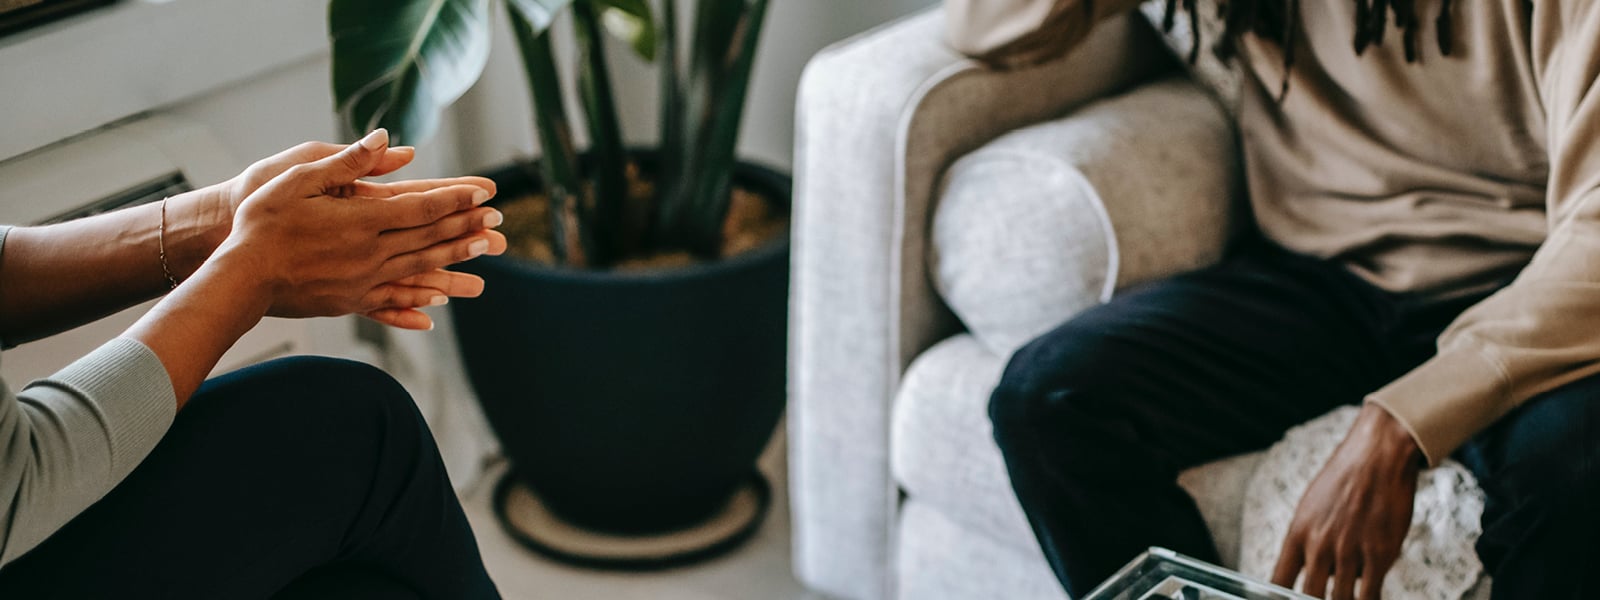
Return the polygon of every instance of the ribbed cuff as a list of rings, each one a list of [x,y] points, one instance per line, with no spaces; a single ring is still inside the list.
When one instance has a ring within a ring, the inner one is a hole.
[[[1503,368],[1476,347],[1458,346],[1441,353],[1394,382],[1368,396],[1367,400],[1384,408],[1407,428],[1427,458],[1429,466],[1437,466],[1464,443],[1502,416],[1508,407],[1509,385]]]
[[[114,474],[119,479],[131,471],[161,439],[172,423],[176,413],[176,397],[167,371],[155,353],[140,342],[124,338],[115,338],[51,376],[34,382],[27,387],[48,386],[60,388],[84,397],[98,410],[108,432]]]

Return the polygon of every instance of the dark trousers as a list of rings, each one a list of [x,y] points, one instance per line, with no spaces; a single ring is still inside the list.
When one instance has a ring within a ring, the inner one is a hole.
[[[1016,352],[993,396],[989,410],[1013,485],[1050,564],[1071,595],[1081,597],[1148,546],[1161,546],[1217,563],[1217,551],[1192,498],[1175,483],[1179,471],[1231,455],[1265,449],[1289,428],[1342,405],[1354,403],[1431,357],[1438,333],[1481,295],[1443,302],[1387,293],[1331,263],[1293,254],[1258,240],[1237,247],[1221,265],[1136,289],[1082,314]],[[1591,580],[1599,526],[1594,512],[1600,508],[1600,377],[1590,377],[1532,399],[1466,445],[1456,455],[1476,474],[1488,495],[1477,551],[1494,580],[1494,598],[1598,598],[1600,591]]]
[[[176,418],[175,424],[147,459],[119,486],[35,549],[0,571],[0,598],[30,599],[163,598],[401,598],[478,599],[499,597],[482,564],[475,541],[427,427],[407,393],[383,371],[359,363],[323,358],[292,358],[267,363],[208,381]]]

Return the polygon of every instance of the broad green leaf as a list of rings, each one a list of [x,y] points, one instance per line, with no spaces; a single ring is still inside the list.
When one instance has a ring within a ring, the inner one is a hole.
[[[509,6],[514,10],[522,15],[534,34],[541,34],[550,28],[561,11],[572,4],[575,0],[507,0]]]
[[[357,135],[384,126],[399,143],[413,144],[431,136],[437,128],[440,112],[464,93],[481,74],[489,53],[489,0],[331,0],[329,7],[329,30],[332,43],[332,80],[337,112],[350,132]]]
[[[589,0],[601,9],[600,14],[602,23],[610,34],[628,44],[636,54],[646,61],[653,61],[657,47],[657,28],[647,0]]]

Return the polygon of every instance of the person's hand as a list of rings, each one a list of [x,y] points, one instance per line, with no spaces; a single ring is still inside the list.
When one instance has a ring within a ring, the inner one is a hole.
[[[380,130],[358,143],[317,161],[290,166],[247,197],[239,206],[229,236],[215,254],[228,268],[248,270],[269,302],[268,315],[298,317],[365,313],[400,327],[427,328],[427,317],[414,308],[442,304],[448,294],[473,295],[481,290],[481,280],[438,270],[442,267],[484,254],[503,252],[505,238],[487,228],[499,222],[498,212],[478,206],[492,195],[492,188],[449,180],[395,184],[358,184],[359,178],[372,172],[385,155],[386,135]]]
[[[174,226],[186,226],[204,232],[203,237],[208,240],[205,250],[172,265],[180,279],[185,278],[201,265],[230,233],[234,216],[240,204],[258,189],[294,166],[314,162],[336,154],[347,146],[322,142],[305,142],[254,163],[233,178],[171,198],[168,217]],[[415,149],[411,147],[385,148],[372,170],[362,177],[381,176],[401,169],[415,159]]]
[[[191,198],[173,198],[173,220],[190,219],[211,239],[206,251],[187,260],[174,260],[179,279],[188,277],[227,236],[239,205],[254,192],[292,167],[324,159],[348,148],[344,145],[313,141],[300,144],[254,163],[234,178],[196,191]],[[358,180],[338,190],[337,195],[388,198],[401,193],[414,192],[452,185],[475,185],[490,191],[491,198],[497,189],[492,181],[481,177],[454,178],[383,183],[376,183]],[[394,283],[407,287],[431,287],[447,297],[474,297],[481,294],[484,284],[478,276],[442,270]],[[361,315],[386,325],[410,329],[428,329],[432,327],[432,318],[413,308],[384,308]],[[415,149],[408,146],[384,148],[374,167],[362,177],[375,177],[392,173],[410,164],[415,159]],[[492,233],[496,247],[504,243],[497,231]]]
[[[1369,403],[1363,406],[1354,426],[1301,498],[1287,535],[1272,580],[1276,584],[1291,588],[1301,571],[1305,572],[1301,592],[1323,599],[1329,579],[1333,579],[1331,599],[1354,600],[1357,580],[1361,582],[1361,600],[1380,599],[1383,579],[1398,557],[1412,519],[1414,498],[1423,455],[1408,431],[1381,406]]]
[[[212,187],[209,197],[212,208],[210,213],[221,216],[218,241],[226,237],[234,214],[245,198],[270,181],[294,166],[324,159],[348,148],[343,145],[313,141],[303,143],[256,162],[236,177]],[[497,188],[492,181],[482,177],[459,177],[444,179],[418,180],[390,183],[377,183],[358,180],[337,191],[335,195],[389,198],[401,193],[416,192],[452,185],[475,185],[488,190],[492,198]],[[398,286],[433,288],[446,297],[476,297],[483,292],[483,281],[475,275],[441,270],[395,282]],[[391,326],[407,329],[432,329],[432,318],[415,308],[388,307],[361,314],[367,318]],[[408,146],[384,147],[373,169],[362,177],[377,177],[395,172],[411,163],[415,157],[415,148]],[[491,243],[496,247],[504,247],[503,235],[490,231]]]
[[[346,145],[312,141],[303,143],[256,162],[235,177],[216,186],[219,201],[225,202],[228,215],[234,214],[241,203],[257,190],[292,167],[322,160],[347,149]],[[415,148],[407,146],[381,148],[370,172],[364,173],[359,177],[377,177],[397,171],[410,163],[415,157]]]
[[[498,189],[493,181],[482,177],[457,177],[442,179],[401,181],[392,183],[355,182],[340,192],[354,196],[388,199],[407,194],[419,193],[434,189],[457,185],[473,185],[489,191],[492,198]],[[432,272],[393,282],[401,286],[431,288],[448,297],[477,297],[484,290],[484,281],[476,275],[438,269]],[[432,329],[432,318],[415,308],[389,307],[363,313],[364,317],[395,327],[407,329]],[[489,228],[485,232],[491,244],[490,254],[500,254],[507,248],[507,241],[502,233]],[[493,227],[500,223],[500,214],[491,213],[495,218]]]

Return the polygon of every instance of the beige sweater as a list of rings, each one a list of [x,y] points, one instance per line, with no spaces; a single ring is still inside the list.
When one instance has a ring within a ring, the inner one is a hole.
[[[1600,89],[1600,0],[1487,0],[1453,3],[1455,41],[1451,55],[1443,56],[1433,38],[1439,0],[1418,0],[1420,62],[1408,65],[1393,27],[1380,46],[1353,53],[1354,0],[1301,0],[1301,25],[1288,96],[1280,106],[1274,99],[1284,74],[1278,46],[1247,35],[1241,44],[1242,96],[1238,117],[1254,214],[1264,234],[1290,249],[1333,259],[1386,290],[1447,296],[1485,289],[1521,270],[1514,283],[1467,311],[1440,337],[1438,356],[1368,397],[1403,421],[1433,464],[1530,397],[1600,371]],[[1046,60],[1069,50],[1097,21],[1133,8],[1136,0],[947,0],[950,40],[958,50],[997,64],[1017,65]]]

